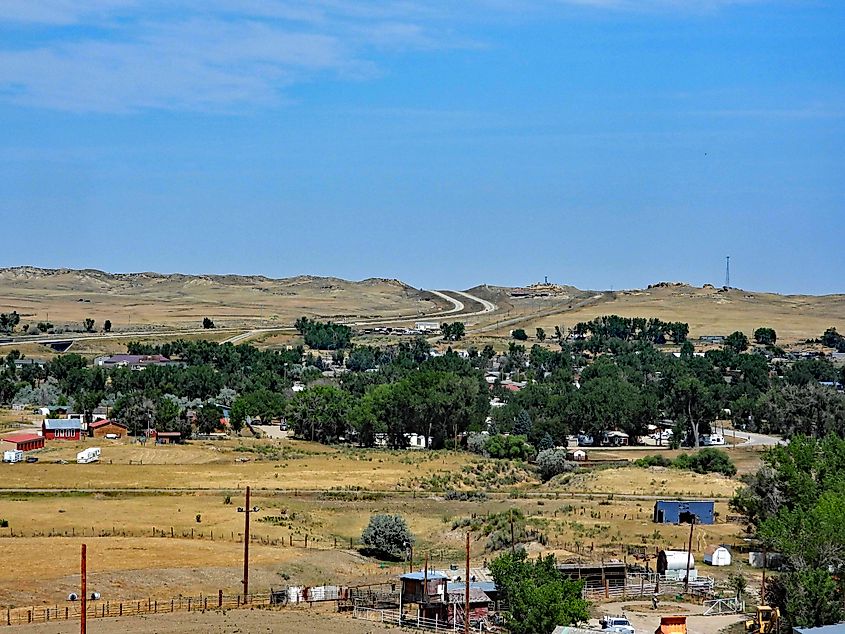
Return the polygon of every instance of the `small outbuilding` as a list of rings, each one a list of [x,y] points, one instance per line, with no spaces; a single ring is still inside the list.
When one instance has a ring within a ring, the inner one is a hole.
[[[658,500],[654,505],[653,522],[660,523],[679,524],[684,523],[707,524],[714,524],[715,518],[714,501],[670,500]]]
[[[704,563],[713,566],[729,566],[732,562],[731,552],[726,548],[722,546],[715,546],[708,546],[705,550],[703,560],[704,558]]]
[[[587,454],[584,450],[580,449],[573,449],[575,450],[568,451],[566,457],[568,460],[577,461],[585,461],[587,458]]]

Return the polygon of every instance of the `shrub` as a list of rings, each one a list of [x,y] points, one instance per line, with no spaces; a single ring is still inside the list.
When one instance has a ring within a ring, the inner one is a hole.
[[[673,464],[671,460],[662,455],[650,455],[639,459],[634,462],[636,466],[648,468],[654,466],[665,467],[669,467]]]
[[[700,474],[715,473],[720,473],[727,476],[732,476],[736,474],[737,470],[735,466],[726,452],[715,448],[705,448],[695,453],[687,454],[682,454],[676,458],[672,464],[674,468],[690,470]]]
[[[479,433],[470,433],[467,438],[467,448],[471,453],[484,454],[488,437],[486,435]]]
[[[557,475],[572,471],[576,468],[576,464],[566,460],[566,451],[562,449],[547,449],[542,451],[537,455],[536,464],[542,480],[547,481]]]
[[[489,437],[485,444],[485,448],[486,454],[493,458],[526,459],[533,453],[533,448],[527,441],[526,437],[522,435],[495,435]]]
[[[401,557],[407,547],[413,543],[413,537],[404,519],[401,515],[378,514],[371,517],[368,525],[362,533],[361,540],[364,546],[376,554],[390,558],[396,558]]]

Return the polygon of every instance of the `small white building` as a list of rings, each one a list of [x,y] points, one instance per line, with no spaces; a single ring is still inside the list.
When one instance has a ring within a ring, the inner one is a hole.
[[[725,547],[715,545],[706,547],[704,554],[704,563],[713,566],[729,566],[732,562],[731,552]]]

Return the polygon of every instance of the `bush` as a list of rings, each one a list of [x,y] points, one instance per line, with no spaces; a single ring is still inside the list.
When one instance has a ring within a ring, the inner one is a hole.
[[[470,433],[467,438],[467,450],[473,453],[480,454],[485,454],[486,452],[485,448],[488,438],[486,435],[479,433]]]
[[[562,449],[547,449],[538,453],[536,461],[538,470],[543,481],[547,481],[557,475],[572,471],[576,468],[576,464],[566,460],[566,451]]]
[[[533,453],[533,447],[527,442],[527,438],[522,435],[496,435],[488,437],[485,446],[485,450],[486,454],[493,458],[510,459],[528,459]]]
[[[413,537],[403,517],[399,515],[378,514],[371,517],[368,525],[362,533],[361,540],[364,546],[375,554],[389,558],[400,558],[405,551],[413,542]]]
[[[736,474],[737,470],[735,466],[726,452],[718,449],[710,448],[705,448],[695,453],[687,454],[682,454],[676,458],[672,464],[674,468],[690,470],[700,474],[715,473],[720,473],[727,476],[732,476]]]
[[[528,338],[528,336],[524,329],[520,328],[512,331],[511,336],[515,339],[521,341],[526,341]]]
[[[637,466],[646,468],[654,466],[665,467],[669,467],[673,464],[671,460],[662,455],[651,455],[638,459],[633,463]]]

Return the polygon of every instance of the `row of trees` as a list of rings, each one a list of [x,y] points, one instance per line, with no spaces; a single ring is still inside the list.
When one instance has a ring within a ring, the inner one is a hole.
[[[599,339],[620,339],[624,341],[639,340],[653,343],[662,344],[669,340],[677,344],[684,343],[690,330],[688,324],[683,322],[665,322],[656,318],[647,319],[638,317],[630,318],[614,315],[598,317],[590,321],[577,323],[573,329],[573,334],[578,338],[589,336]]]
[[[123,368],[106,371],[89,366],[78,354],[64,354],[45,366],[16,366],[11,354],[0,370],[0,401],[54,404],[59,397],[90,413],[98,404],[116,405],[119,399],[139,392],[154,404],[169,396],[196,408],[205,403],[223,403],[225,392],[231,395],[232,423],[239,427],[248,416],[266,419],[287,418],[298,435],[326,442],[351,439],[369,446],[383,433],[391,446],[402,446],[409,432],[429,437],[436,448],[465,431],[484,431],[487,414],[491,415],[490,433],[521,435],[538,451],[564,443],[567,435],[583,432],[598,439],[609,429],[619,429],[634,437],[644,435],[652,423],[668,418],[676,422],[673,445],[686,440],[694,444],[727,409],[736,424],[758,432],[818,435],[845,430],[845,397],[817,383],[844,379],[843,370],[822,359],[800,360],[787,367],[769,364],[763,355],[726,348],[695,357],[691,342],[684,343],[680,358],[661,353],[649,341],[616,339],[563,341],[557,350],[511,342],[504,356],[488,345],[481,350],[470,348],[468,360],[451,353],[432,359],[428,342],[421,337],[383,348],[355,346],[344,360],[350,371],[337,380],[322,378],[323,360],[299,348],[261,351],[249,345],[218,344],[206,341],[180,341],[158,345],[131,343],[130,353],[164,355],[180,362],[136,372]],[[491,391],[505,403],[489,412],[490,390],[483,377],[496,357],[501,374],[530,382],[522,391],[510,392],[497,381]],[[313,386],[295,395],[290,389],[296,380]],[[342,363],[344,351],[335,350],[335,360]]]
[[[15,311],[8,313],[0,313],[0,332],[11,335],[20,323],[20,315]],[[48,321],[40,321],[23,326],[23,331],[27,334],[32,335],[45,333],[54,329],[54,324]],[[83,319],[83,327],[86,332],[94,332],[96,321],[91,317]],[[107,319],[103,322],[103,331],[107,333],[111,331],[112,325],[111,321]]]
[[[352,328],[345,325],[311,320],[306,317],[300,317],[294,324],[296,329],[304,338],[305,344],[314,349],[327,350],[337,350],[349,347],[352,335]]]

